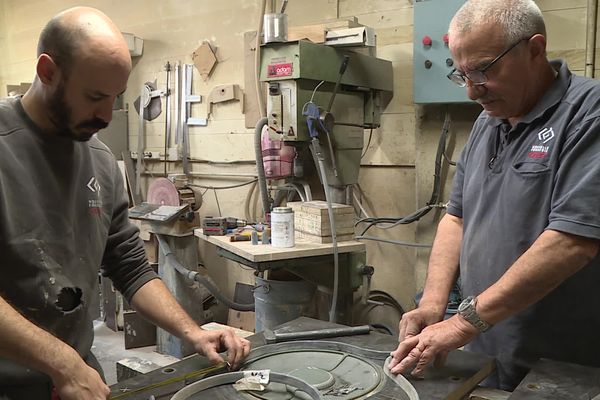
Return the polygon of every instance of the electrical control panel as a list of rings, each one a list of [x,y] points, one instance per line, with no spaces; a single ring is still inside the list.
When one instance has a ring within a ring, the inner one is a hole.
[[[458,9],[464,4],[465,0],[415,0],[414,5],[413,78],[414,102],[423,104],[432,103],[463,103],[470,102],[465,89],[458,86],[450,81],[447,76],[454,68],[454,62],[451,57],[448,44],[448,28],[450,21]]]

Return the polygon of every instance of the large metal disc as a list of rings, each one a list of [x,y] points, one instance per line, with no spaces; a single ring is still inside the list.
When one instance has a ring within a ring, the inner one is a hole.
[[[169,179],[165,178],[158,178],[151,183],[148,190],[147,202],[151,204],[155,204],[173,206],[177,206],[181,205],[179,193],[176,187]]]

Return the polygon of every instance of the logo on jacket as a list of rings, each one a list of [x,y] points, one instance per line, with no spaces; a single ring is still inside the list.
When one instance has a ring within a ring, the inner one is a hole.
[[[541,144],[533,145],[529,153],[528,152],[528,157],[532,159],[538,159],[545,158],[549,152],[550,146],[545,144],[552,140],[555,136],[553,128],[543,128],[538,134],[538,138]]]
[[[95,177],[91,177],[86,186],[91,192],[96,193],[100,192],[101,188],[101,187],[98,181]]]
[[[85,186],[95,195],[92,195],[94,198],[88,200],[88,206],[90,215],[95,216],[99,216],[101,213],[102,201],[99,196],[99,194],[101,187],[96,177],[92,177]]]
[[[554,138],[555,136],[553,129],[554,128],[545,128],[539,132],[538,135],[538,139],[544,144],[548,142]]]

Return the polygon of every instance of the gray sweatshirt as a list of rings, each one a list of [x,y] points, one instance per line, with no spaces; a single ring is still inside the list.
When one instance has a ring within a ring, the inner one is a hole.
[[[70,139],[49,135],[41,131],[26,114],[19,99],[7,99],[0,102],[0,296],[33,323],[50,332],[77,350],[85,359],[89,354],[93,339],[92,311],[90,307],[98,293],[98,273],[99,267],[128,301],[141,286],[157,277],[148,264],[137,228],[128,220],[128,202],[119,168],[109,149],[94,136],[89,142],[77,142]],[[36,374],[0,357],[0,385],[30,381]]]

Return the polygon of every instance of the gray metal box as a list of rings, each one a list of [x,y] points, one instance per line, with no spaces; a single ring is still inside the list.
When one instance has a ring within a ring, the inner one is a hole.
[[[413,90],[415,103],[460,103],[471,102],[467,96],[465,88],[459,87],[448,79],[447,75],[454,67],[451,57],[448,46],[443,39],[447,33],[450,21],[457,10],[464,4],[465,0],[416,0],[414,4],[413,68]],[[424,45],[422,39],[427,36],[431,39],[431,46]],[[430,62],[430,67],[425,66]]]

